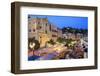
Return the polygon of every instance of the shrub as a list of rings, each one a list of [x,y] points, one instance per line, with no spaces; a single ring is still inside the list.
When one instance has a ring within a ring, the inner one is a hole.
[[[56,44],[56,43],[51,39],[51,40],[47,42],[53,45]]]
[[[40,44],[38,40],[35,40],[34,42],[35,44],[34,49],[36,50],[40,48]]]
[[[66,41],[66,39],[62,38],[59,37],[57,40],[57,42],[62,43]]]

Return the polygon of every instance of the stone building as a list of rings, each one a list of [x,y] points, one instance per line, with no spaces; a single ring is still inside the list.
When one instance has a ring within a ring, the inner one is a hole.
[[[35,17],[33,18],[29,18],[28,21],[28,38],[33,38],[33,37],[37,40],[39,41],[40,45],[40,47],[44,47],[47,41],[51,40],[51,39],[55,41],[56,41],[58,37],[62,37],[62,30],[61,30],[56,26],[49,22],[47,18],[39,18]]]

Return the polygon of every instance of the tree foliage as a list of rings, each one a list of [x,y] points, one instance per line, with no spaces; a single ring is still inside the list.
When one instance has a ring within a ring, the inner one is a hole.
[[[53,45],[56,44],[56,43],[51,39],[51,40],[47,42]]]
[[[29,38],[28,41],[28,45],[31,43],[35,43],[34,50],[36,50],[40,48],[40,44],[38,40],[37,40],[33,37],[34,38]],[[30,46],[29,49],[31,49]]]
[[[77,34],[78,33],[87,34],[88,30],[86,29],[81,29],[69,27],[66,27],[62,28],[62,30],[63,33],[69,32],[67,33],[73,33]]]

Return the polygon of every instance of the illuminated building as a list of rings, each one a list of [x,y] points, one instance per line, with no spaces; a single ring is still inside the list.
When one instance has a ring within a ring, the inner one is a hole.
[[[29,38],[33,38],[33,37],[37,40],[39,41],[40,45],[40,47],[44,47],[46,44],[46,42],[52,39],[54,41],[56,41],[58,37],[62,37],[62,30],[60,29],[56,26],[49,22],[47,18],[39,18],[35,17],[37,18],[33,17],[35,18],[29,18],[28,21],[28,36]]]

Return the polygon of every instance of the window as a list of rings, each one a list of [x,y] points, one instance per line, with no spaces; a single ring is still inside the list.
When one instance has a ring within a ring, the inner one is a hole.
[[[57,37],[57,35],[52,35],[52,37]]]
[[[33,32],[35,32],[35,29],[33,29]]]
[[[31,32],[31,29],[29,29],[29,32]]]

